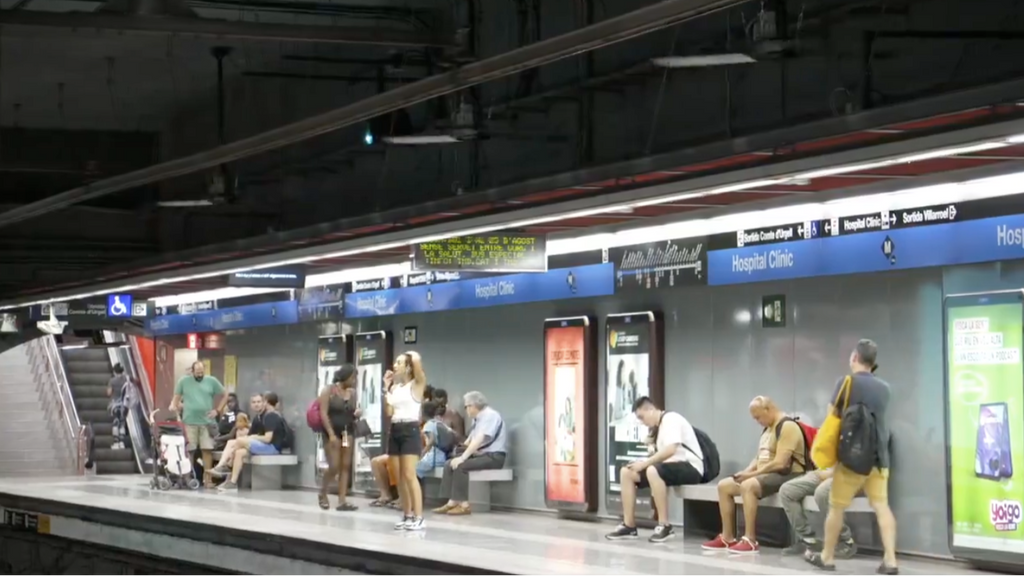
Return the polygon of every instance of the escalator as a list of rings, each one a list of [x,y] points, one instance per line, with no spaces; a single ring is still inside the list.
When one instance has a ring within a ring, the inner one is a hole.
[[[91,425],[94,436],[93,460],[97,474],[133,474],[139,472],[139,467],[130,442],[125,442],[124,448],[112,448],[115,441],[113,433],[113,418],[109,410],[110,399],[107,395],[107,386],[113,374],[108,348],[104,347],[78,347],[66,346],[61,349],[70,390],[81,423]]]

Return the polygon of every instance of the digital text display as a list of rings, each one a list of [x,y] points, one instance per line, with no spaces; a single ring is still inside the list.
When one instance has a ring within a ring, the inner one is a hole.
[[[511,234],[494,234],[465,236],[418,244],[413,249],[413,269],[417,271],[433,270],[440,271],[454,271],[458,270],[504,272],[547,272],[546,243],[545,237],[541,235]]]

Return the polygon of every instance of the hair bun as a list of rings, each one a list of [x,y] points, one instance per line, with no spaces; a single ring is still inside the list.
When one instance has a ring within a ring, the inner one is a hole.
[[[355,366],[349,363],[344,363],[339,369],[335,371],[332,380],[333,383],[338,384],[347,381],[356,371]]]

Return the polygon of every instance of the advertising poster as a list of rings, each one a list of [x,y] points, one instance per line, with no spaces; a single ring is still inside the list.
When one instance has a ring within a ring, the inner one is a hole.
[[[950,512],[952,548],[994,552],[1024,553],[1024,530],[1021,525],[1024,484],[1018,472],[1024,461],[1024,369],[1021,359],[1024,336],[1024,313],[1020,292],[948,297],[946,302],[947,380]]]
[[[606,326],[606,384],[607,460],[606,497],[609,510],[621,510],[619,475],[622,466],[648,457],[648,429],[633,414],[632,405],[639,397],[648,396],[660,405],[663,391],[660,327],[654,312],[639,313],[608,316]],[[649,509],[649,496],[638,499],[638,510]]]
[[[392,343],[389,332],[380,331],[376,332],[357,334],[355,338],[355,351],[357,374],[357,388],[359,408],[373,434],[369,437],[358,441],[354,457],[355,472],[353,485],[356,492],[369,492],[377,489],[373,477],[370,460],[383,452],[386,446],[383,389],[383,375],[392,365]]]
[[[595,446],[592,440],[597,437],[587,431],[593,420],[593,407],[597,405],[592,396],[593,380],[590,318],[585,317],[545,320],[545,500],[548,508],[576,510],[588,512],[594,509],[591,484],[596,474],[594,468]]]
[[[318,397],[325,387],[329,386],[332,382],[334,372],[343,364],[347,362],[349,357],[348,348],[349,343],[346,336],[322,337],[318,339],[317,377],[317,383],[316,393]],[[323,470],[328,468],[321,435],[316,434],[317,446],[317,470]]]

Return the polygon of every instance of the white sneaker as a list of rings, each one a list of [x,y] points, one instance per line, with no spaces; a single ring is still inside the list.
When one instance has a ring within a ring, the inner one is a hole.
[[[414,519],[409,517],[403,516],[402,520],[395,524],[394,527],[395,530],[406,530],[410,523],[414,522]]]
[[[421,517],[417,518],[412,518],[408,519],[406,525],[405,523],[404,529],[408,531],[420,531],[425,529],[425,520]]]

